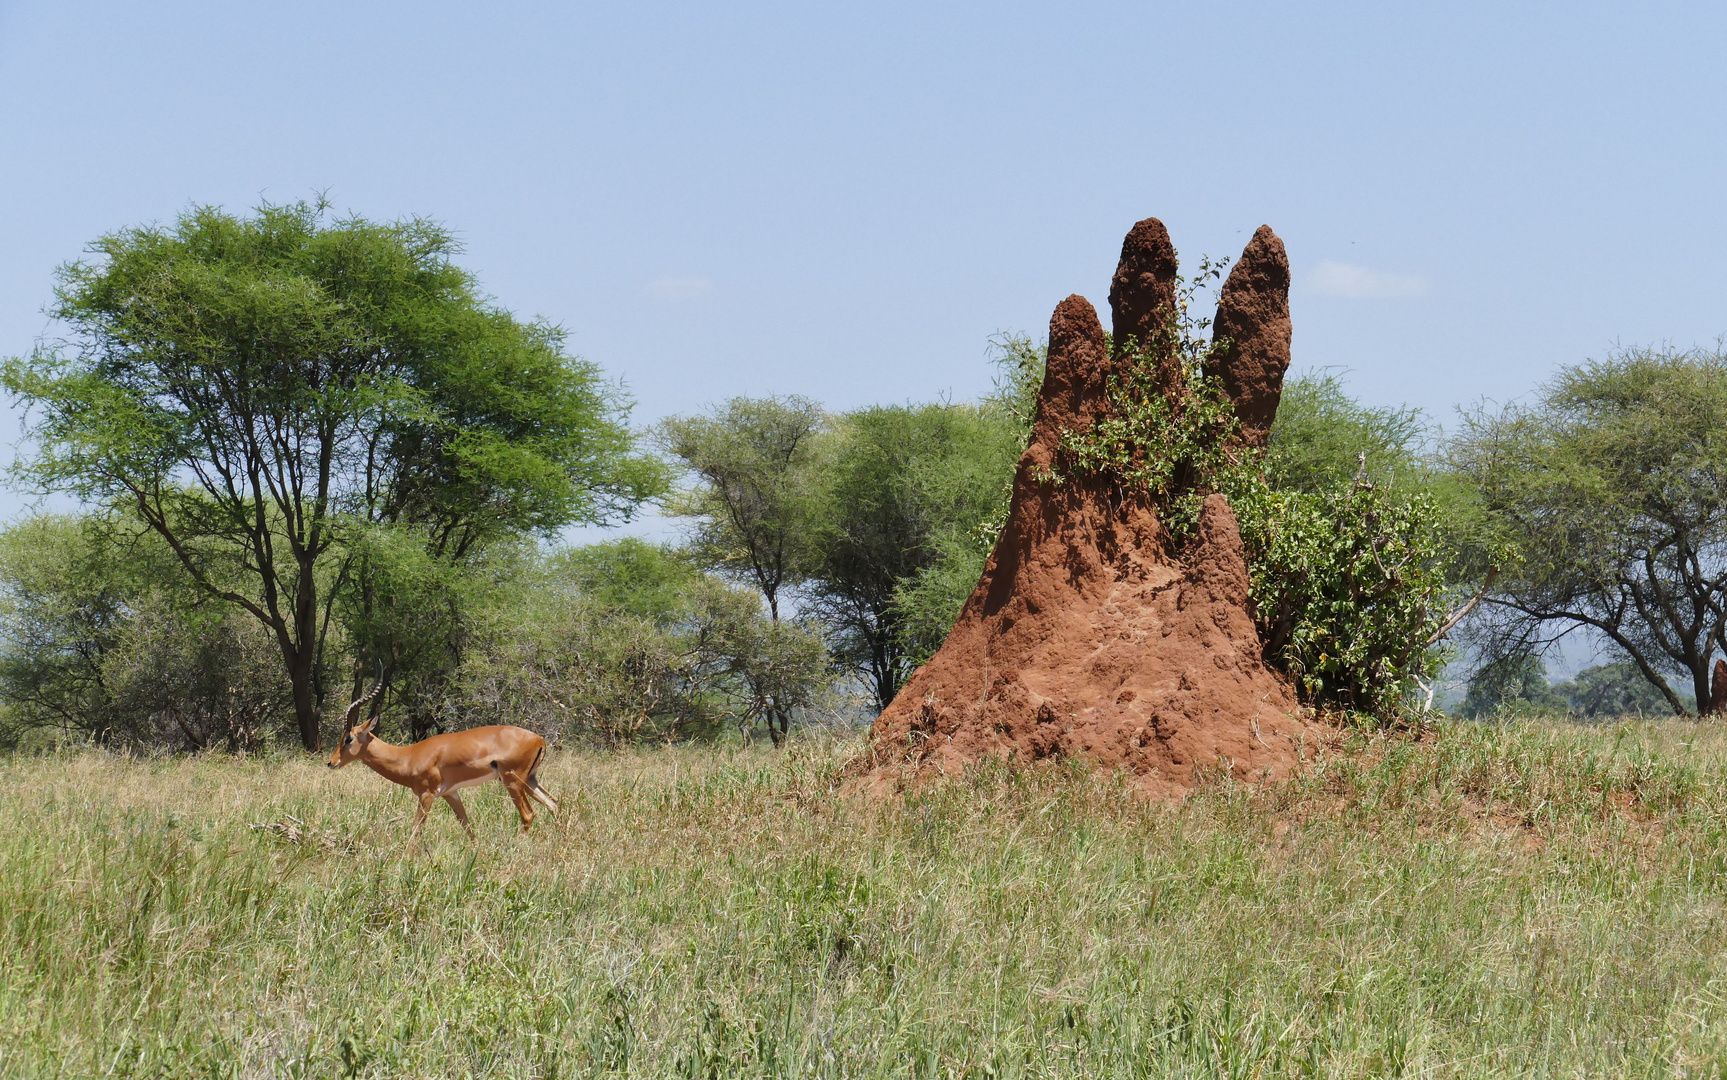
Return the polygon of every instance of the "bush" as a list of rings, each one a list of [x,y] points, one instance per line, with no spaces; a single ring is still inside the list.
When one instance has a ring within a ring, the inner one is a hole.
[[[1513,654],[1487,660],[1472,674],[1465,698],[1458,711],[1470,719],[1568,715],[1585,720],[1606,720],[1634,716],[1660,717],[1673,714],[1673,707],[1633,663],[1623,661],[1594,666],[1580,671],[1573,680],[1550,685],[1543,662],[1537,655]],[[1681,699],[1687,709],[1694,706],[1687,696]]]
[[[1674,710],[1664,695],[1650,684],[1634,663],[1621,661],[1583,669],[1573,680],[1555,686],[1553,690],[1565,699],[1571,712],[1584,719],[1614,719],[1633,715],[1655,717],[1672,715]],[[1690,695],[1681,691],[1679,695],[1683,707],[1689,712],[1696,708]]]
[[[6,702],[0,737],[9,743],[46,738],[71,739],[150,748],[256,750],[295,733],[292,703],[275,641],[255,622],[176,587],[167,554],[151,535],[130,531],[124,518],[41,516],[0,531],[0,700]]]
[[[808,709],[825,703],[834,677],[819,633],[796,621],[771,622],[757,597],[701,572],[678,553],[631,539],[547,555],[525,545],[501,544],[458,562],[425,558],[418,545],[391,530],[374,530],[355,545],[372,564],[364,579],[378,588],[377,603],[365,604],[338,590],[346,604],[332,615],[326,647],[331,658],[365,658],[389,644],[390,694],[378,701],[383,724],[393,738],[416,739],[432,732],[489,723],[521,724],[552,738],[598,744],[711,737],[729,727],[749,730],[772,709]],[[296,737],[297,726],[276,640],[254,621],[191,592],[155,536],[132,529],[124,517],[37,517],[0,532],[0,739],[7,743],[67,739],[154,749],[252,751]]]
[[[1547,681],[1544,661],[1533,655],[1513,655],[1494,659],[1480,666],[1471,676],[1465,698],[1458,711],[1467,718],[1501,717],[1562,714],[1567,711],[1567,702]]]
[[[677,552],[631,539],[570,550],[528,569],[515,586],[495,589],[493,604],[479,622],[452,689],[448,710],[454,724],[517,723],[547,736],[601,745],[712,737],[730,726],[747,732],[776,709],[802,709],[822,703],[834,680],[828,655],[816,630],[796,622],[769,619],[758,596],[701,572]]]
[[[1362,478],[1320,492],[1276,491],[1255,475],[1230,476],[1227,489],[1238,515],[1250,570],[1250,595],[1268,660],[1292,675],[1304,697],[1317,703],[1365,712],[1384,720],[1393,719],[1413,692],[1441,666],[1442,656],[1430,644],[1446,616],[1445,599],[1449,591],[1439,509],[1433,498],[1423,493],[1391,494]]]
[[[102,664],[112,727],[130,742],[150,746],[174,746],[180,739],[189,750],[217,749],[254,752],[294,735],[292,692],[283,673],[278,646],[266,630],[237,612],[205,606],[187,612],[158,592],[138,599],[117,645]]]

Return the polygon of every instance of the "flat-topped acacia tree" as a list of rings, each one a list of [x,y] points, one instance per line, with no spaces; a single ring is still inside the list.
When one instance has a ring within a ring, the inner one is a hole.
[[[129,228],[98,239],[86,260],[61,267],[52,314],[71,331],[67,339],[6,362],[3,385],[26,406],[35,452],[16,467],[38,490],[71,492],[89,503],[124,507],[165,540],[200,590],[251,613],[275,635],[291,686],[299,735],[309,751],[321,746],[317,670],[328,611],[329,562],[369,523],[412,527],[435,553],[451,558],[500,533],[550,533],[572,523],[601,523],[624,516],[661,485],[660,467],[634,451],[625,401],[592,364],[566,355],[558,328],[517,319],[481,295],[472,276],[452,261],[459,249],[449,231],[421,219],[376,224],[356,217],[332,221],[322,202],[259,207],[249,218],[206,207],[187,212],[170,228]]]

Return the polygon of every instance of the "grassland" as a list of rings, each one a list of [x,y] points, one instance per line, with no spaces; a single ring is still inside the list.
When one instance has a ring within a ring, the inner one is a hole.
[[[785,752],[687,747],[617,754],[558,753],[542,775],[565,809],[524,839],[495,787],[468,799],[482,840],[471,846],[441,806],[418,853],[406,853],[409,797],[358,767],[335,773],[302,758],[137,761],[95,753],[0,760],[0,1076],[54,1076],[1220,1076],[1716,1076],[1727,1058],[1727,729],[1671,720],[1594,728],[1536,723],[1446,728],[1419,742],[1361,738],[1277,788],[1208,787],[1175,807],[1137,801],[1119,779],[1072,766],[1022,774],[987,768],[898,802],[844,796],[833,782],[850,745],[810,739]]]

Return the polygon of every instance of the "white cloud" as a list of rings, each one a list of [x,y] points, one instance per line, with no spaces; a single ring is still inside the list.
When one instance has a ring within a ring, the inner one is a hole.
[[[1314,269],[1309,278],[1309,285],[1323,295],[1351,299],[1359,299],[1414,296],[1423,294],[1427,287],[1426,281],[1418,276],[1388,273],[1325,259]]]
[[[699,276],[666,276],[654,280],[647,285],[646,290],[649,294],[659,298],[675,301],[682,301],[709,294],[714,291],[714,284],[710,278]]]

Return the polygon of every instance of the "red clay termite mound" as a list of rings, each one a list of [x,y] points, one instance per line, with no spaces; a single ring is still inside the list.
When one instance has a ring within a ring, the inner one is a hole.
[[[1279,402],[1283,376],[1291,360],[1291,325],[1288,306],[1290,271],[1283,243],[1269,227],[1262,225],[1255,233],[1222,288],[1212,330],[1214,339],[1222,346],[1208,367],[1208,374],[1216,374],[1233,401],[1241,424],[1243,441],[1254,446],[1264,446]]]
[[[1083,432],[1110,413],[1109,377],[1125,355],[1111,355],[1093,305],[1076,294],[1059,303],[1051,320],[1047,367],[1030,442],[1018,465],[1008,518],[980,580],[941,650],[915,673],[873,725],[868,765],[877,784],[914,774],[957,772],[967,763],[992,754],[1022,763],[1066,755],[1133,771],[1149,795],[1177,795],[1190,788],[1200,770],[1221,768],[1242,779],[1284,776],[1316,729],[1300,718],[1288,682],[1266,666],[1248,598],[1248,573],[1235,516],[1223,495],[1206,496],[1193,538],[1178,547],[1159,520],[1157,500],[1125,491],[1105,474],[1072,474],[1056,485],[1050,473],[1061,472],[1063,432]],[[1243,421],[1243,441],[1260,444],[1274,414],[1289,353],[1288,268],[1281,241],[1261,227],[1222,292],[1218,320],[1228,327],[1229,344],[1213,362]],[[1110,294],[1117,343],[1150,341],[1173,316],[1177,267],[1165,226],[1150,218],[1129,232]],[[1178,362],[1159,366],[1159,387],[1173,398],[1185,393]]]

